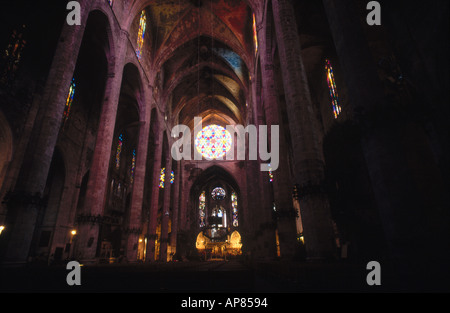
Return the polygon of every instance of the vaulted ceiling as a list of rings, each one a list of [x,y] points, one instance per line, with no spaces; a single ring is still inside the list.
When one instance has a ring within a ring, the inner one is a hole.
[[[149,56],[152,62],[150,67],[159,73],[156,84],[159,88],[160,99],[173,123],[183,124],[193,127],[193,118],[201,115],[203,125],[216,124],[224,126],[231,124],[245,124],[250,76],[249,71],[254,61],[255,49],[253,38],[253,13],[246,1],[240,0],[155,0],[151,1],[133,1],[136,14],[129,32],[136,32],[133,26],[137,28],[140,12],[145,9],[147,17],[147,51],[143,54]]]

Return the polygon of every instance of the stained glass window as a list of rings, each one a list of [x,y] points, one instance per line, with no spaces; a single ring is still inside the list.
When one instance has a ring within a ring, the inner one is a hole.
[[[254,13],[253,15],[253,33],[255,49],[255,55],[257,54],[258,50],[258,40],[257,35],[256,18]]]
[[[76,88],[75,79],[73,78],[69,87],[69,91],[67,97],[64,111],[63,116],[63,128],[64,128],[66,123],[69,118],[72,105]]]
[[[136,54],[139,60],[141,59],[142,55],[142,51],[144,43],[145,34],[146,30],[146,23],[147,25],[146,19],[146,15],[144,9],[141,13],[141,17],[140,18],[138,36],[137,41],[137,45]]]
[[[172,170],[171,175],[170,183],[173,184],[175,180],[175,175],[173,171]]]
[[[195,142],[196,147],[198,152],[202,154],[205,158],[210,159],[217,159],[222,157],[230,150],[232,142],[232,138],[230,133],[224,128],[220,126],[216,125],[210,125],[203,128],[197,135]]]
[[[233,191],[231,195],[232,213],[232,223],[234,227],[238,227],[238,199],[236,193]]]
[[[18,67],[21,60],[23,50],[26,44],[24,37],[24,31],[26,27],[25,25],[22,25],[22,30],[20,31],[14,30],[12,34],[10,42],[7,47],[4,51],[3,59],[0,64],[4,69],[1,75],[0,79],[2,84],[8,85],[13,82]]]
[[[272,169],[270,164],[267,166],[269,166],[269,170],[268,174],[269,176],[269,182],[273,182],[274,177]]]
[[[160,172],[160,177],[159,188],[163,189],[165,185],[165,168],[162,168]]]
[[[327,58],[325,67],[327,76],[327,81],[328,85],[333,108],[334,117],[336,120],[341,112],[341,107],[339,103],[339,99],[336,85],[334,77],[333,69],[330,61]]]
[[[226,194],[226,193],[224,189],[220,187],[215,187],[211,193],[212,198],[215,200],[223,200],[225,198]]]
[[[120,167],[121,155],[123,147],[123,134],[120,134],[118,139],[116,151],[115,161],[116,169],[119,169]]]
[[[109,5],[112,7],[113,3],[113,0],[108,0]]]
[[[134,181],[135,172],[136,166],[136,150],[134,149],[132,153],[132,158],[130,174],[130,179],[131,185]]]
[[[206,225],[205,221],[206,219],[206,211],[205,213],[206,205],[206,192],[204,191],[200,194],[199,199],[199,226],[201,227],[205,227]]]

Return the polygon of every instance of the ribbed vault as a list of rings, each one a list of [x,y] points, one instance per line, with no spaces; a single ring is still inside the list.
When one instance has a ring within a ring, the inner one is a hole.
[[[141,10],[146,10],[148,35],[147,35],[143,63],[147,62],[147,67],[158,71],[156,84],[161,102],[172,125],[183,124],[193,127],[194,117],[201,116],[203,125],[215,123],[224,126],[231,124],[244,124],[247,119],[248,88],[250,80],[249,69],[255,61],[255,48],[253,38],[253,20],[252,1],[234,0],[185,0],[155,1],[133,1],[130,5],[131,12],[135,12],[134,18],[130,23],[130,34],[135,34]]]

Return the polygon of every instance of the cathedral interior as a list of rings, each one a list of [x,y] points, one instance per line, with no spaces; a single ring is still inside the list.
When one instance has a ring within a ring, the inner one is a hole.
[[[71,25],[67,1],[14,1],[2,5],[0,39],[0,291],[67,290],[65,265],[70,259],[81,263],[85,290],[170,291],[388,291],[447,291],[450,246],[449,55],[449,2],[445,0],[421,1],[381,1],[381,25],[369,24],[366,0],[79,0],[78,24]],[[239,140],[227,130],[227,126],[259,129],[257,158],[249,157],[252,132],[248,131],[244,158],[223,157]],[[378,261],[382,269],[382,286],[370,287],[366,281],[369,261]],[[279,126],[278,136],[260,140],[264,128],[274,135],[273,125]],[[173,131],[176,125],[185,125],[183,134]],[[183,152],[183,159],[175,159],[173,151]],[[279,152],[277,161],[274,153],[276,144]],[[181,140],[191,145],[176,146]]]

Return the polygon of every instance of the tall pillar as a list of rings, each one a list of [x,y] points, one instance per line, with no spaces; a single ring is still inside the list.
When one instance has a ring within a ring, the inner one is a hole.
[[[148,148],[150,127],[150,118],[147,118],[147,122],[141,122],[139,134],[139,141],[136,156],[136,162],[135,171],[132,194],[128,225],[126,230],[127,234],[126,255],[128,262],[137,262],[137,246],[138,244],[141,224],[143,200],[144,194],[145,178]]]
[[[160,250],[160,260],[167,263],[167,255],[168,239],[169,241],[168,234],[168,225],[170,217],[171,203],[171,198],[172,184],[170,183],[171,179],[172,163],[172,158],[170,153],[166,156],[165,165],[165,170],[164,193],[164,199],[162,212],[161,227]]]
[[[177,241],[178,230],[179,220],[179,213],[180,187],[182,180],[181,167],[181,163],[179,160],[176,164],[176,169],[174,169],[175,177],[173,188],[174,188],[173,192],[172,225],[171,230],[170,245],[172,248],[172,252],[176,253]]]
[[[77,216],[78,222],[78,237],[76,243],[74,256],[80,260],[93,260],[96,256],[101,220],[104,210],[108,181],[108,175],[111,159],[111,154],[114,138],[114,134],[122,80],[123,76],[124,60],[124,56],[127,45],[127,33],[121,30],[116,47],[116,53],[114,60],[110,61],[110,66],[107,78],[104,97],[97,135],[96,143],[87,188],[85,202],[81,216]]]
[[[274,38],[272,34],[272,26],[273,28],[272,16],[267,14],[263,27],[259,30],[260,45],[261,73],[263,98],[262,98],[266,119],[267,126],[275,125],[279,125],[280,129],[279,146],[279,166],[277,170],[273,171],[274,178],[272,183],[276,210],[280,248],[280,253],[282,258],[289,258],[293,257],[296,249],[296,238],[295,213],[293,206],[292,193],[293,186],[289,171],[288,153],[286,138],[284,128],[277,89],[275,79],[275,70],[273,56],[273,47],[272,43]]]
[[[156,133],[158,137],[155,140],[154,162],[153,167],[153,174],[151,190],[152,190],[151,196],[151,200],[150,213],[148,227],[146,255],[146,261],[151,262],[155,261],[155,242],[156,238],[157,218],[159,203],[159,197],[160,191],[159,184],[161,167],[161,163],[163,144],[163,132],[159,128]],[[156,118],[159,120],[162,118],[158,115]],[[163,125],[163,123],[159,122],[158,125]]]
[[[42,123],[38,123],[33,131],[39,133],[35,149],[29,157],[29,166],[27,171],[21,175],[21,179],[17,183],[18,188],[9,199],[5,199],[12,210],[14,216],[10,216],[7,221],[7,230],[1,235],[6,237],[6,248],[3,252],[3,263],[26,263],[29,255],[39,211],[43,208],[42,198],[61,125],[69,86],[72,79],[85,30],[86,23],[91,5],[91,1],[85,0],[80,0],[81,10],[81,26],[69,26],[65,22],[45,86],[40,108],[46,111],[39,115],[43,116]]]
[[[191,185],[189,181],[190,171],[184,165],[183,167],[185,161],[181,160],[180,162],[180,176],[181,174],[179,189],[179,207],[177,233],[177,255],[180,257],[185,258],[191,248],[188,244],[189,244],[189,231],[192,220],[191,222],[189,215],[192,207],[192,203],[190,203],[190,189]],[[194,217],[197,221],[198,218],[198,212],[196,209]]]
[[[405,149],[407,140],[404,132],[409,128],[408,114],[385,99],[382,83],[379,78],[355,4],[349,0],[323,0],[338,55],[340,60],[355,118],[361,129],[361,143],[372,185],[373,191],[392,259],[398,265],[397,273],[404,276],[399,280],[406,285],[410,282],[415,283],[421,281],[419,277],[426,269],[422,270],[424,260],[431,269],[431,264],[445,254],[442,250],[449,251],[443,246],[448,246],[449,235],[441,236],[434,232],[439,228],[448,230],[448,221],[444,220],[446,210],[434,207],[431,203],[422,203],[419,198],[427,193],[423,181],[414,181],[414,175],[408,163],[412,158]],[[422,174],[431,173],[432,162],[421,162],[424,167]],[[435,190],[439,189],[439,182],[433,181]],[[448,269],[448,260],[441,264]],[[426,153],[422,152],[421,160],[425,160]],[[419,135],[413,140],[421,140]],[[412,129],[417,132],[417,127]]]
[[[319,259],[332,257],[335,252],[335,246],[333,242],[333,232],[329,202],[324,189],[324,165],[322,148],[320,144],[318,126],[312,102],[307,78],[301,55],[301,49],[297,25],[291,0],[272,0],[276,36],[279,50],[280,61],[286,100],[286,104],[292,143],[295,181],[299,186],[300,200],[304,230],[305,245],[308,259]]]

